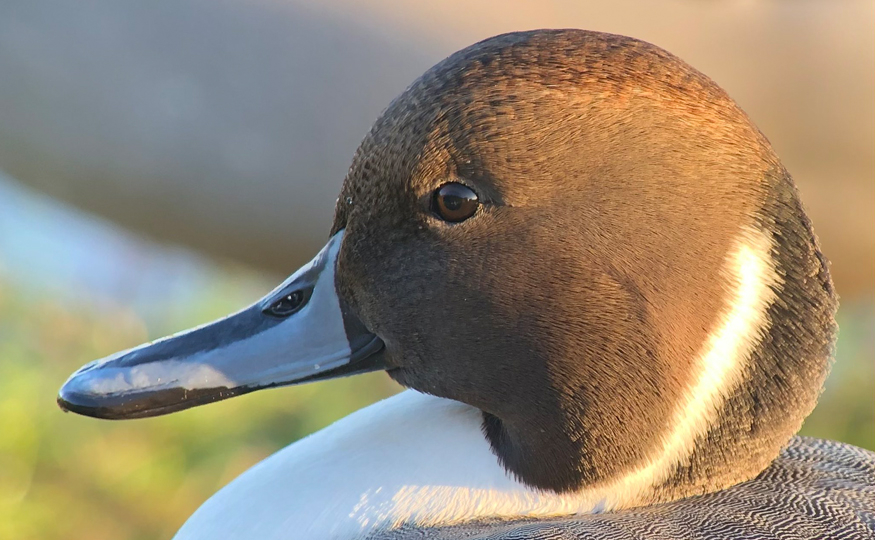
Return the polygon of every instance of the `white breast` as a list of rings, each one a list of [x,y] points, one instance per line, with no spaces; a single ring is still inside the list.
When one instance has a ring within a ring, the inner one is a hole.
[[[481,431],[481,412],[461,403],[407,391],[361,410],[267,458],[229,484],[201,506],[176,535],[177,540],[200,539],[342,539],[359,538],[378,530],[406,523],[425,525],[451,524],[487,516],[503,517],[566,515],[591,511],[600,501],[580,494],[565,496],[536,492],[512,479],[498,463]]]

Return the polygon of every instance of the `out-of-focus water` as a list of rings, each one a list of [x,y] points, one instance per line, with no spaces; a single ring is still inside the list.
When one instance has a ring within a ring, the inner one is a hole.
[[[219,264],[184,248],[154,242],[120,228],[101,218],[86,213],[25,188],[0,173],[0,276],[14,286],[37,295],[53,294],[56,301],[67,304],[80,303],[93,304],[107,303],[127,305],[151,322],[164,320],[169,305],[178,306],[201,301],[221,283],[234,282],[225,294],[232,295],[224,302],[245,304],[256,299],[271,287],[274,280],[261,274],[230,263]]]

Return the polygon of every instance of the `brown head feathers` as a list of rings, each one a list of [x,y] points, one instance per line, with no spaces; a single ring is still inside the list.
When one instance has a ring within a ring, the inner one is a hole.
[[[483,410],[483,430],[501,464],[527,485],[557,493],[608,486],[638,505],[717,490],[753,477],[769,464],[813,407],[828,369],[834,335],[836,301],[827,268],[790,177],[765,139],[734,102],[712,81],[666,51],[632,38],[577,30],[542,30],[499,35],[457,52],[425,73],[388,106],[358,149],[337,204],[334,231],[345,229],[335,280],[342,299],[386,345],[385,356],[392,378],[411,388],[467,403]],[[459,183],[476,193],[479,205],[471,217],[451,224],[433,212],[434,192],[446,183]]]

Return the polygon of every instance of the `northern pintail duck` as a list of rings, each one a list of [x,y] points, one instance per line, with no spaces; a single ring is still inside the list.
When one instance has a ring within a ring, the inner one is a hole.
[[[342,187],[328,244],[314,259],[256,304],[219,321],[108,357],[79,369],[61,389],[59,401],[65,410],[102,418],[135,418],[168,413],[265,388],[381,370],[409,390],[357,412],[282,450],[241,475],[204,504],[177,533],[179,539],[398,538],[872,538],[875,532],[875,454],[840,443],[793,437],[819,395],[831,361],[837,303],[829,273],[793,182],[764,136],[718,85],[674,56],[636,39],[576,30],[509,33],[467,47],[434,66],[391,103],[362,142]]]

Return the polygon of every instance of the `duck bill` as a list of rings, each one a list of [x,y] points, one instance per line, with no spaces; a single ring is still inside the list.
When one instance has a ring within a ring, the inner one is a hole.
[[[242,311],[208,324],[131,349],[85,365],[71,376],[59,391],[58,403],[64,410],[98,418],[121,419],[162,415],[265,388],[322,380],[382,369],[382,341],[367,330],[335,293],[335,263],[344,233],[340,230],[315,258],[260,301]]]

